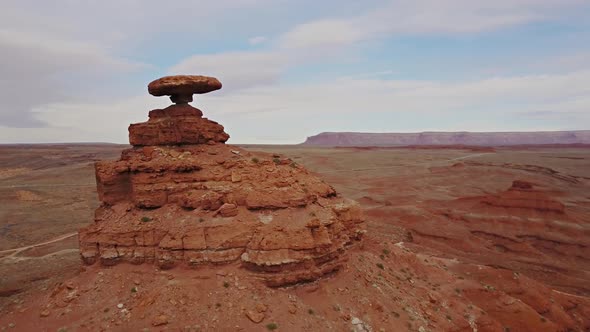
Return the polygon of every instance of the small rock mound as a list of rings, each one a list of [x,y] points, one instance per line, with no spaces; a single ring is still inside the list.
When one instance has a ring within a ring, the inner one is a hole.
[[[533,184],[529,182],[521,180],[514,180],[512,186],[510,189],[515,190],[529,190],[533,189]]]
[[[481,202],[487,205],[504,208],[518,209],[533,210],[539,212],[552,212],[562,214],[565,212],[565,208],[564,204],[551,197],[548,193],[535,189],[533,184],[529,182],[520,180],[515,180],[509,189],[496,195],[489,195],[482,198]]]
[[[277,155],[250,152],[224,143],[229,137],[220,124],[202,117],[202,112],[182,101],[165,109],[150,111],[148,122],[130,125],[129,130],[132,148],[123,151],[120,160],[95,163],[98,194],[102,204],[96,211],[94,223],[80,230],[80,245],[82,260],[87,264],[113,265],[123,262],[136,264],[151,263],[165,269],[181,266],[197,267],[203,264],[225,264],[237,262],[271,286],[279,286],[314,280],[341,267],[347,247],[364,234],[362,212],[356,202],[340,197],[334,189],[291,160]],[[185,89],[181,93],[201,93],[207,89]],[[175,95],[174,84],[166,83],[171,87],[163,92]],[[169,78],[166,82],[185,82],[185,75],[177,80]]]

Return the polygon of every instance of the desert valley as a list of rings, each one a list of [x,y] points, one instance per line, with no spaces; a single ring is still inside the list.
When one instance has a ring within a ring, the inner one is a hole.
[[[112,267],[82,266],[79,256],[77,230],[91,223],[94,209],[99,205],[95,187],[93,162],[100,160],[115,160],[128,145],[57,145],[3,146],[1,155],[2,235],[0,269],[0,328],[25,331],[134,330],[277,330],[286,331],[314,330],[397,331],[586,331],[590,325],[589,279],[590,149],[577,147],[431,148],[330,148],[299,146],[252,146],[234,147],[245,153],[267,153],[270,161],[274,153],[305,167],[334,187],[340,195],[359,201],[366,218],[365,238],[351,249],[341,270],[312,282],[279,288],[267,287],[257,277],[244,272],[239,263],[167,270],[145,265],[121,264]]]

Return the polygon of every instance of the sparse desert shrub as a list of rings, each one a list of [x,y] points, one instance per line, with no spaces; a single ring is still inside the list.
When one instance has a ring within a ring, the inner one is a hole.
[[[275,157],[274,159],[273,157],[273,162],[278,165],[278,163],[279,165],[281,161],[280,160],[280,159]]]
[[[384,269],[384,265],[381,263],[377,263],[376,266],[381,269]]]
[[[145,216],[141,218],[141,222],[149,222],[153,220],[149,217]]]
[[[490,285],[484,285],[484,287],[486,290],[487,291],[495,291],[495,287],[494,287]]]
[[[271,331],[276,330],[278,327],[279,326],[275,323],[270,323],[266,325],[266,328]]]
[[[137,287],[132,287],[131,290],[132,293],[137,293],[138,289]]]
[[[386,248],[385,247],[382,251],[384,255],[389,255],[390,254],[390,250],[389,250]]]
[[[308,309],[308,314],[313,315],[315,313],[313,309],[309,308],[311,309]]]
[[[255,157],[251,159],[252,162],[257,164],[258,162],[259,164],[259,159]]]
[[[230,287],[230,283],[226,281],[224,281],[223,286],[225,288],[229,288]]]
[[[204,222],[205,221],[204,218],[202,218],[202,217],[198,219],[198,222]]]

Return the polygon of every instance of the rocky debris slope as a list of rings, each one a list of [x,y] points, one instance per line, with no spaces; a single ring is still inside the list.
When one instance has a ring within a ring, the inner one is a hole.
[[[437,183],[455,183],[462,181],[460,186],[441,186],[436,196],[420,197],[423,201],[410,206],[395,206],[404,199],[388,194],[387,200],[392,205],[364,209],[373,222],[395,218],[398,224],[408,230],[413,244],[433,255],[446,255],[464,260],[503,268],[525,274],[558,290],[582,296],[589,295],[588,278],[590,244],[586,227],[587,209],[577,203],[581,194],[585,196],[583,184],[572,184],[568,181],[544,174],[534,177],[523,171],[518,175],[510,168],[488,167],[465,165],[461,167],[448,167],[446,171],[439,169],[423,177],[431,177],[430,181]],[[513,178],[509,182],[504,178]]]
[[[155,264],[164,269],[179,266],[197,267],[203,264],[224,264],[237,262],[273,287],[312,280],[339,269],[345,257],[344,250],[364,233],[361,211],[357,203],[338,196],[334,189],[291,160],[277,155],[250,152],[223,144],[229,137],[221,125],[202,117],[201,111],[188,105],[193,93],[205,93],[222,87],[217,79],[200,76],[165,77],[149,84],[149,92],[155,95],[169,95],[176,104],[161,110],[150,111],[148,122],[130,125],[129,129],[130,143],[134,146],[122,152],[120,160],[96,162],[96,180],[101,205],[96,211],[94,223],[80,230],[80,248],[83,261],[87,264],[113,265],[121,262]]]
[[[0,328],[8,326],[15,331],[37,331],[41,325],[47,331],[67,330],[72,331],[261,331],[267,330],[292,331],[571,331],[587,331],[590,325],[590,299],[554,291],[542,284],[514,271],[414,253],[408,249],[411,243],[382,241],[368,233],[363,250],[351,250],[342,272],[333,278],[286,288],[269,288],[256,281],[250,274],[234,265],[205,267],[194,271],[188,269],[168,271],[154,269],[146,265],[120,265],[112,269],[102,269],[98,266],[84,268],[80,274],[16,305],[5,315],[0,314]]]

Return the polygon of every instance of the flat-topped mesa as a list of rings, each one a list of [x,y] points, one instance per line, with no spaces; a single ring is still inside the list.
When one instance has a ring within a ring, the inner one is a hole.
[[[129,128],[129,142],[135,146],[170,145],[197,144],[206,144],[224,143],[229,139],[229,135],[224,132],[223,126],[202,116],[202,111],[187,104],[193,100],[192,95],[206,93],[220,89],[222,85],[216,78],[203,76],[189,75],[163,77],[152,82],[148,86],[149,93],[155,96],[169,95],[174,104],[164,109],[157,109],[149,112],[149,120],[143,123],[131,124]]]

